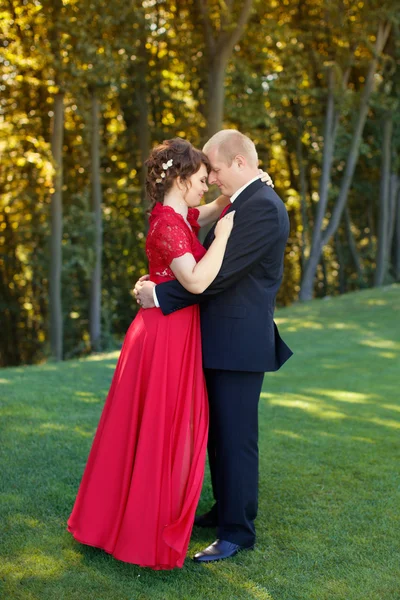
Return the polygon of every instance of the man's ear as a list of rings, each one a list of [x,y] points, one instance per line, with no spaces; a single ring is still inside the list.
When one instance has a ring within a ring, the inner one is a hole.
[[[245,157],[243,155],[237,154],[239,155],[236,155],[234,160],[238,166],[239,169],[241,169],[247,166],[247,162]]]

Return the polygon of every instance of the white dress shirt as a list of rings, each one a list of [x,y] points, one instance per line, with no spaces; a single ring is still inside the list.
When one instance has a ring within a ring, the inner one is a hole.
[[[249,181],[236,191],[230,198],[230,202],[233,203],[238,196],[251,184],[255,181],[260,178],[260,174]],[[153,289],[153,300],[156,307],[159,308],[159,304],[156,293],[156,286],[154,286]]]

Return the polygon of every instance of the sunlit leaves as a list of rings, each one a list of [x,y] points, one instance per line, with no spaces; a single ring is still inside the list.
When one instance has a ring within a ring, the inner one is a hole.
[[[0,262],[1,304],[8,307],[11,329],[5,334],[15,339],[20,359],[11,348],[7,361],[38,360],[46,354],[49,205],[54,173],[50,144],[53,97],[62,86],[65,96],[64,182],[64,313],[67,353],[78,354],[86,349],[88,274],[91,264],[92,224],[88,208],[90,192],[90,93],[94,87],[101,103],[101,180],[103,192],[104,244],[103,317],[106,334],[122,336],[136,309],[129,291],[137,276],[147,270],[143,249],[146,226],[140,187],[144,147],[179,134],[200,146],[207,123],[209,73],[211,63],[198,0],[163,1],[49,0],[26,2],[10,0],[0,9],[3,36],[0,60],[0,147],[2,166],[0,173],[0,241],[2,248]],[[255,0],[248,26],[234,46],[225,73],[225,126],[238,128],[256,140],[262,166],[271,172],[276,188],[288,207],[291,229],[280,303],[296,299],[301,273],[302,233],[312,230],[324,144],[323,131],[328,67],[334,64],[337,86],[335,99],[342,115],[335,154],[330,202],[334,202],[352,135],[352,128],[373,47],[378,17],[395,10],[396,2],[326,2],[322,0],[288,0],[266,3]],[[394,108],[399,61],[394,37],[376,75],[376,87],[350,201],[354,232],[359,250],[372,270],[376,221],[375,198],[379,189],[380,111]],[[214,38],[232,31],[243,2],[204,1]],[[336,293],[338,264],[334,243],[326,250],[324,268],[319,270],[318,292]],[[308,223],[304,223],[301,211],[301,178],[299,140],[305,177]],[[345,90],[340,85],[349,63],[352,71]],[[349,261],[345,267],[350,287],[355,285]],[[348,253],[343,231],[344,254]]]

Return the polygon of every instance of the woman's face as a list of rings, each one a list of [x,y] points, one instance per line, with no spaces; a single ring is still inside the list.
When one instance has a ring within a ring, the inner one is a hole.
[[[190,207],[194,207],[199,206],[204,195],[208,190],[207,181],[208,175],[207,170],[204,164],[202,164],[198,171],[189,178],[187,182],[187,190],[184,195],[185,203]]]

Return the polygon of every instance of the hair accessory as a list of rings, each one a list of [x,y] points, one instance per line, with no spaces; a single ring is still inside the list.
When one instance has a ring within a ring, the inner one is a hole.
[[[162,166],[163,170],[160,175],[160,177],[156,179],[156,183],[162,183],[162,181],[166,176],[165,170],[166,172],[170,166],[171,167],[173,164],[173,159],[171,159],[166,162],[167,163],[162,163]]]
[[[167,169],[173,165],[173,159],[171,159],[164,163],[162,165],[163,169],[166,171]],[[161,176],[165,175],[162,172]]]

